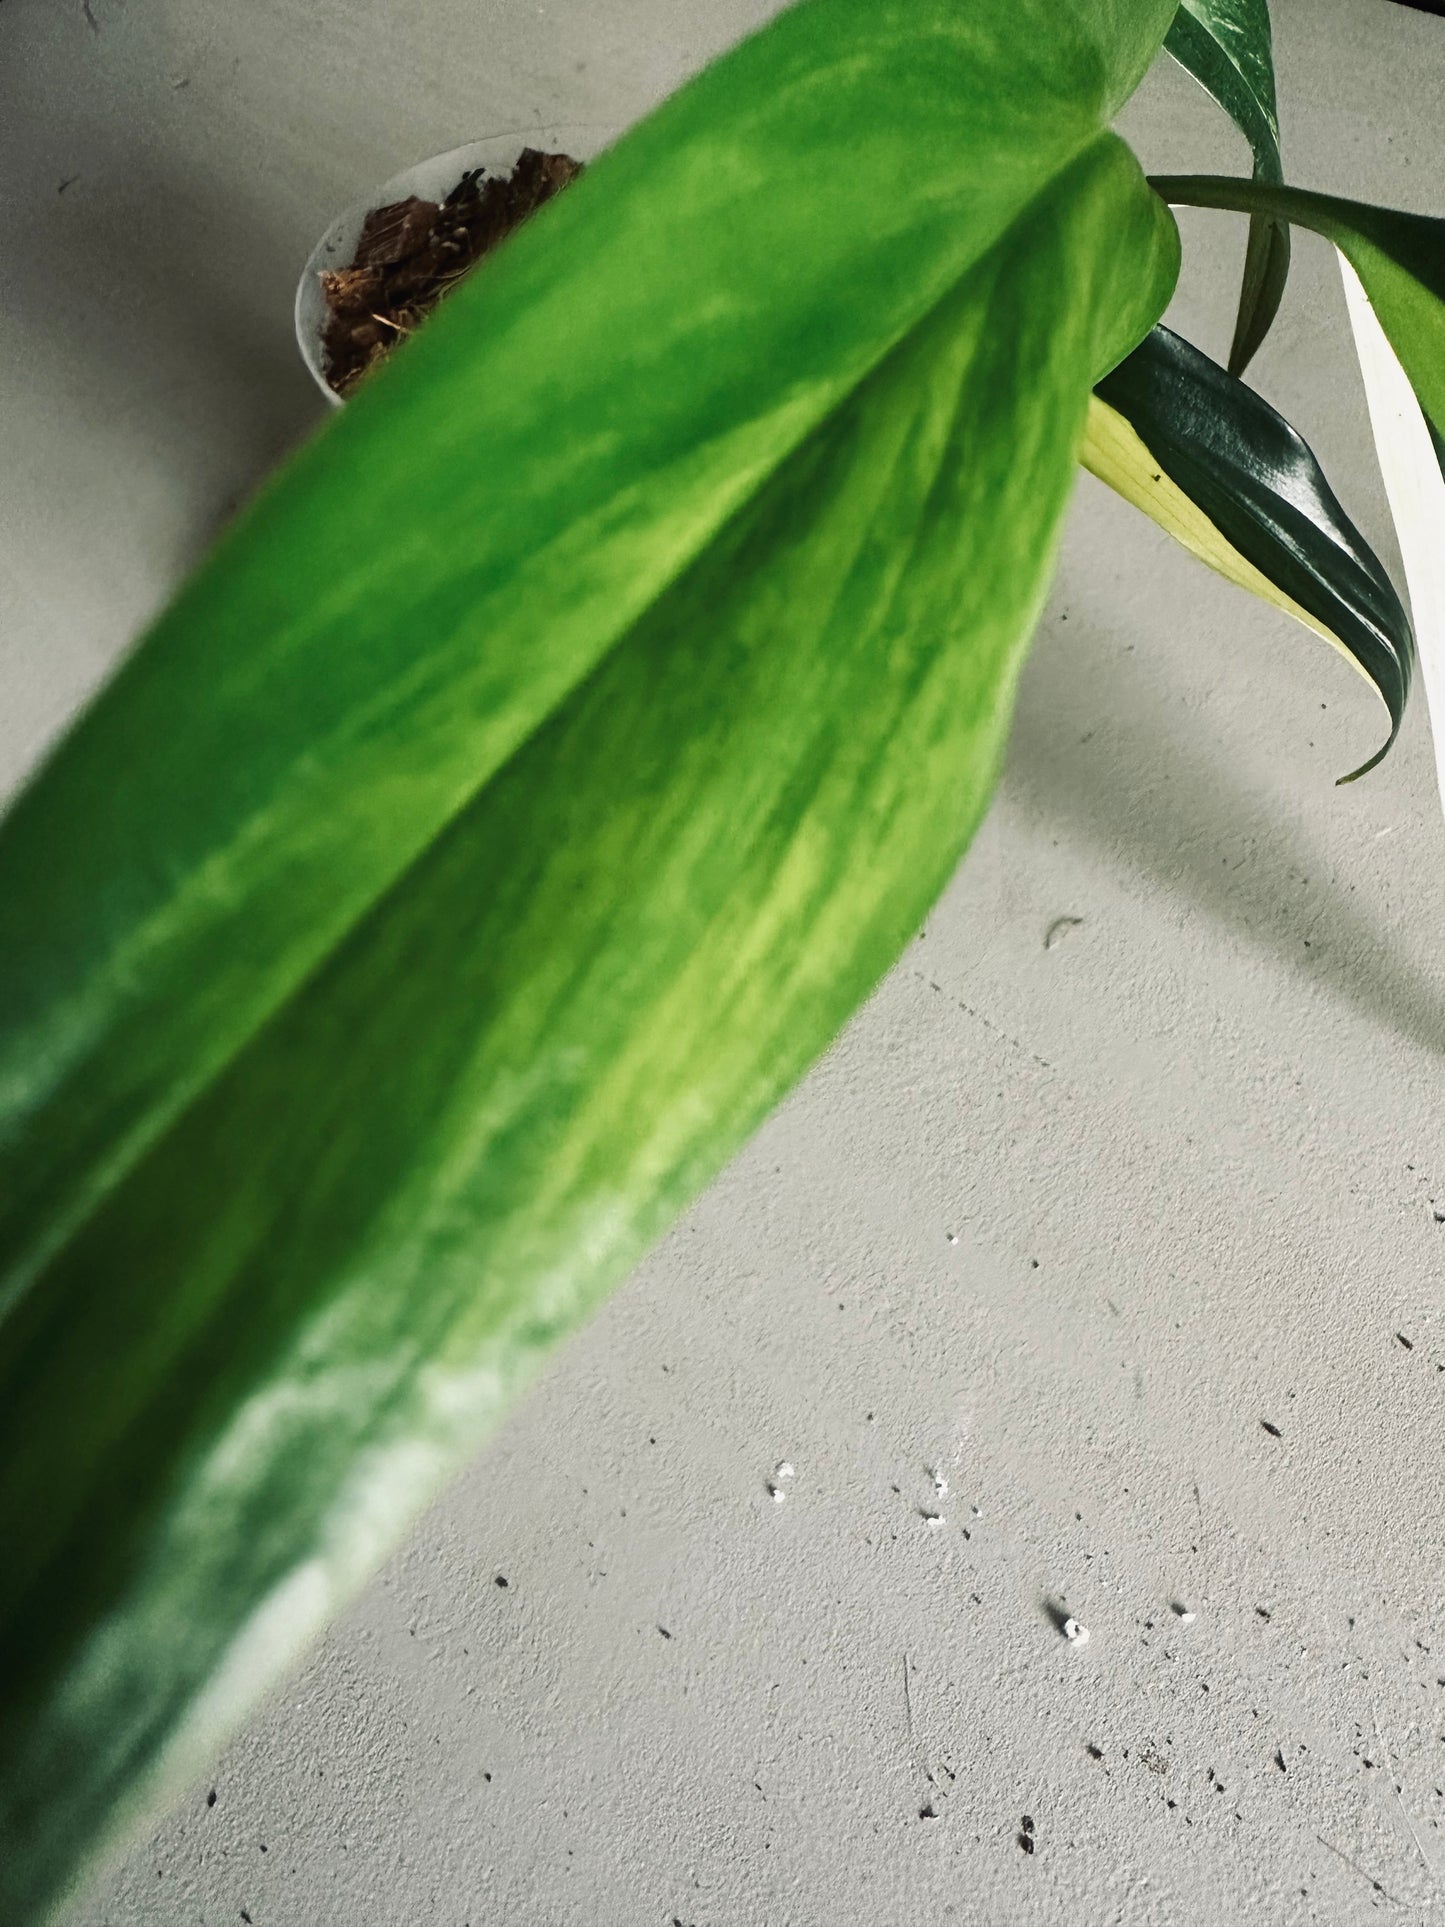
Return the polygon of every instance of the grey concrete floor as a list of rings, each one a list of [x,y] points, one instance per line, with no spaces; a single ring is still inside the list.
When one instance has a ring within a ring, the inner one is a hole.
[[[1445,1918],[1445,1328],[1441,1050],[1445,1040],[1445,844],[1421,708],[1390,761],[1354,789],[1332,787],[1378,740],[1369,692],[1318,642],[1209,576],[1086,477],[1030,669],[997,807],[923,934],[813,1076],[584,1333],[324,1642],[157,1831],[97,1877],[67,1927],[410,1927],[530,1921],[549,1927],[824,1927],[824,1923],[1332,1923]],[[0,788],[14,785],[263,472],[320,417],[288,334],[294,276],[330,213],[411,159],[502,128],[630,119],[771,10],[756,0],[425,0],[259,0],[226,9],[180,0],[6,0],[0,12]],[[1382,0],[1275,0],[1290,173],[1303,184],[1445,212],[1445,24]],[[1395,559],[1332,255],[1303,239],[1284,319],[1258,362],[1259,385],[1301,426],[1386,560]],[[1123,123],[1151,167],[1241,169],[1242,149],[1190,81],[1161,68]],[[1222,353],[1242,238],[1232,217],[1194,215],[1175,321]],[[1076,1611],[1093,1638],[1070,1648],[1049,1605]],[[796,1468],[779,1505],[765,1483],[781,1459]]]

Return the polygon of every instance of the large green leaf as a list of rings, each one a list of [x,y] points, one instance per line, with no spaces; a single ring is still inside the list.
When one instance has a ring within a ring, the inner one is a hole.
[[[0,1344],[0,1911],[26,1921],[106,1827],[198,1764],[483,1434],[541,1349],[625,1269],[826,1044],[923,917],[983,810],[1066,499],[1091,384],[1147,333],[1173,288],[1178,236],[1106,122],[1166,30],[1168,1],[808,0],[703,74],[517,234],[255,503],[0,827],[4,1242],[10,1291]]]
[[[1168,52],[1193,74],[1235,122],[1251,146],[1256,178],[1271,183],[1283,180],[1268,0],[1183,0],[1165,43]],[[1290,237],[1287,223],[1263,212],[1251,220],[1239,308],[1228,363],[1229,373],[1241,375],[1268,333],[1279,307],[1289,269]]]
[[[789,10],[675,95],[533,220],[412,346],[406,380],[379,378],[254,503],[14,810],[0,848],[0,1304],[244,1041],[789,455],[1092,141],[1151,59],[1169,0],[978,0],[813,0]]]
[[[1445,219],[1382,208],[1293,188],[1212,175],[1155,177],[1151,184],[1170,204],[1205,206],[1273,216],[1316,231],[1330,239],[1353,266],[1437,437],[1445,436]]]
[[[1414,664],[1414,642],[1408,618],[1383,566],[1343,510],[1306,442],[1263,398],[1162,325],[1097,386],[1082,456],[1082,462],[1218,572],[1295,617],[1343,652],[1379,693],[1391,717],[1387,742],[1344,782],[1373,769],[1393,744],[1403,716]]]

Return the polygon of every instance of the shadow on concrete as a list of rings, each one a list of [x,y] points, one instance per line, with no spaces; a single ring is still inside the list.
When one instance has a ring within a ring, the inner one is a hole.
[[[1098,644],[1111,625],[1092,620],[1071,580],[1068,643],[1046,638],[1048,684],[1021,700],[1009,744],[1002,793],[1026,811],[1064,823],[1148,877],[1201,908],[1222,926],[1368,1017],[1432,1053],[1445,1052],[1445,979],[1423,972],[1391,932],[1361,910],[1328,876],[1330,865],[1307,836],[1303,823],[1313,807],[1347,807],[1348,791],[1331,789],[1323,799],[1301,795],[1295,814],[1284,814],[1242,788],[1226,754],[1213,752],[1206,718],[1194,711],[1195,726],[1162,699],[1156,663],[1144,674],[1132,674],[1129,659]],[[1107,729],[1077,731],[1061,723],[1061,716],[1099,714],[1101,688],[1118,685]],[[1299,717],[1281,717],[1281,729],[1304,727],[1304,706]]]
[[[75,128],[76,171],[38,192],[12,193],[0,226],[0,244],[14,271],[7,275],[7,324],[22,347],[28,335],[44,346],[43,370],[76,369],[75,384],[109,410],[106,423],[108,460],[133,439],[137,457],[153,464],[159,450],[185,509],[172,563],[179,575],[196,560],[250,490],[325,417],[326,408],[299,359],[291,329],[290,298],[301,262],[291,238],[278,233],[286,212],[255,205],[233,179],[172,171],[153,143],[127,140],[123,129],[89,123]],[[50,110],[52,123],[66,111],[63,99]]]

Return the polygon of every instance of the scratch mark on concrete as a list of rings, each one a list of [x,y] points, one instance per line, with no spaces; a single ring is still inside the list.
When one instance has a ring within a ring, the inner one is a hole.
[[[1419,1834],[1404,1804],[1394,1777],[1394,1764],[1388,1747],[1383,1738],[1375,1705],[1371,1701],[1371,1716],[1379,1750],[1385,1766],[1387,1782],[1400,1815],[1433,1884],[1439,1892],[1439,1881],[1434,1866],[1425,1851]]]
[[[1398,1906],[1405,1904],[1389,1893],[1381,1881],[1372,1876],[1347,1854],[1320,1835],[1315,1834],[1317,1841],[1338,1857],[1361,1878],[1369,1882],[1373,1889],[1381,1894],[1393,1904]]]
[[[1027,1045],[1004,1030],[981,1012],[960,999],[952,997],[951,1002],[958,1008],[1012,1048],[1028,1056],[1032,1062],[1052,1072],[1056,1067],[1032,1050]],[[919,972],[913,972],[916,980],[926,983],[930,989],[939,994],[948,995],[941,984]]]

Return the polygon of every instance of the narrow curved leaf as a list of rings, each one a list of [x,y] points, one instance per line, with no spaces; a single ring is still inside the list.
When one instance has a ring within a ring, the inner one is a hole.
[[[1394,743],[1409,692],[1415,654],[1410,624],[1386,572],[1333,494],[1309,446],[1267,402],[1183,339],[1161,325],[1096,388],[1082,462],[1219,573],[1289,613],[1339,649],[1373,686],[1388,708],[1391,724],[1387,742],[1346,781],[1373,769]]]
[[[198,1765],[482,1436],[543,1349],[622,1273],[822,1049],[914,930],[979,820],[996,768],[1021,658],[1045,590],[1092,382],[1145,335],[1173,290],[1178,234],[1106,121],[1164,34],[1168,4],[809,0],[709,70],[523,229],[331,423],[232,532],[0,828],[0,979],[7,1130],[0,1156],[12,1288],[0,1339],[0,1911],[30,1921],[84,1849]]]
[[[1165,43],[1167,51],[1184,66],[1228,113],[1251,146],[1256,179],[1277,184],[1283,179],[1268,0],[1183,0]],[[1287,222],[1262,212],[1251,218],[1239,308],[1227,366],[1230,374],[1241,375],[1264,340],[1277,313],[1288,274],[1291,238]]]
[[[1153,177],[1154,189],[1173,205],[1198,205],[1255,214],[1268,213],[1313,230],[1330,239],[1352,265],[1437,437],[1445,436],[1445,219],[1373,206],[1293,188],[1213,175]]]

